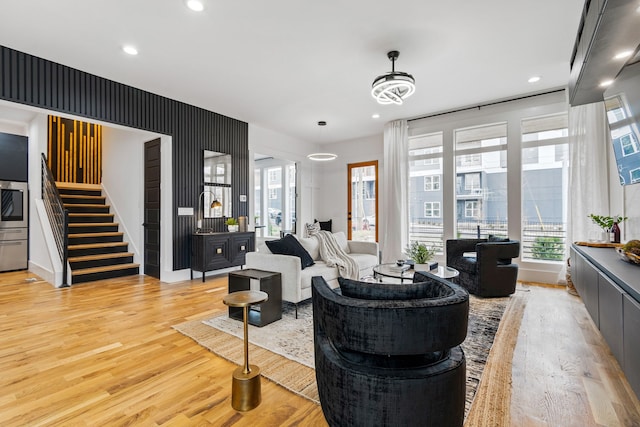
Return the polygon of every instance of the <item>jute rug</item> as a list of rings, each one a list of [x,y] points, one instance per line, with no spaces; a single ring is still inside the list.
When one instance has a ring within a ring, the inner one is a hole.
[[[298,306],[298,319],[296,319],[293,305],[284,304],[282,319],[264,327],[249,326],[249,355],[250,363],[260,366],[261,374],[266,378],[314,402],[319,403],[313,364],[313,336],[311,303]],[[517,316],[520,309],[513,309],[514,303],[524,306],[524,300],[517,298],[517,292],[513,297],[485,299],[470,296],[470,310],[468,335],[462,346],[465,353],[467,366],[467,402],[465,415],[469,413],[499,325],[505,309],[509,305],[507,312]],[[220,356],[238,365],[243,365],[243,328],[241,322],[228,318],[226,314],[212,319],[191,321],[173,326],[176,330],[193,339],[199,344]],[[483,395],[487,394],[498,403],[506,396],[502,395],[495,396],[492,391],[484,390]],[[507,382],[510,387],[510,364]],[[508,418],[508,405],[506,410]]]

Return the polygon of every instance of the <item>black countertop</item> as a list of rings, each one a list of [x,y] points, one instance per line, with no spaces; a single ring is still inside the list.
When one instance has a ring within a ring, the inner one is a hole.
[[[613,281],[637,301],[640,302],[640,265],[633,264],[622,260],[616,252],[614,248],[602,248],[573,245],[571,246],[578,252],[584,256],[592,263],[596,266]]]

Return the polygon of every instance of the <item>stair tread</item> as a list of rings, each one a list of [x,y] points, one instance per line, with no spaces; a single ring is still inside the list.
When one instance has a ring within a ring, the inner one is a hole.
[[[75,212],[77,213],[69,213],[69,215],[70,217],[75,216],[73,217],[90,216],[112,216],[115,214],[109,213],[89,213],[91,212],[83,213],[79,213]]]
[[[126,246],[129,244],[126,242],[105,242],[103,243],[95,243],[85,244],[69,245],[68,248],[69,250],[88,249],[105,247]]]
[[[103,237],[116,236],[120,236],[124,234],[123,232],[96,232],[94,233],[72,233],[68,234],[69,239],[70,238],[74,238],[93,237]]]
[[[55,183],[57,188],[64,189],[68,189],[91,190],[102,190],[101,185],[99,184],[72,183],[66,182],[60,182],[56,181]]]
[[[106,196],[88,195],[66,194],[62,194],[61,197],[63,199],[106,199]]]
[[[112,226],[116,226],[120,225],[118,223],[110,222],[94,222],[92,223],[80,222],[78,223],[68,223],[69,227],[99,227]]]
[[[77,203],[79,204],[73,204],[63,203],[64,207],[93,207],[106,208],[110,208],[110,206],[105,204],[83,204]]]
[[[68,260],[69,262],[73,262],[90,261],[95,260],[110,259],[124,257],[130,257],[135,255],[130,252],[116,252],[118,253],[113,253],[93,255],[88,255],[73,257],[69,257]]]
[[[129,263],[125,264],[116,264],[107,266],[95,267],[83,269],[73,270],[72,273],[73,276],[103,272],[121,270],[134,268],[138,268],[140,264],[134,263]]]

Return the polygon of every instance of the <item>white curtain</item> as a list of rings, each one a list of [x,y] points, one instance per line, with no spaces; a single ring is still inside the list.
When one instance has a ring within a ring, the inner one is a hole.
[[[393,262],[398,259],[405,259],[404,250],[407,244],[408,228],[408,183],[408,125],[406,120],[397,120],[386,124],[384,128],[384,163],[382,185],[382,198],[383,203],[382,226],[383,234],[380,241],[381,254],[382,262]]]
[[[586,241],[591,238],[595,238],[598,230],[587,215],[592,214],[609,215],[608,153],[609,131],[604,103],[600,102],[573,107],[569,110],[569,138],[570,158],[568,216],[568,221],[566,245],[566,254],[569,254],[569,246],[574,241]],[[563,282],[565,273],[563,268],[559,278]]]

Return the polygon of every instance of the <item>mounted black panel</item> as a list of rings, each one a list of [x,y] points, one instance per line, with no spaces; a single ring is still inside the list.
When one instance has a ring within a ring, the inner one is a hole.
[[[640,44],[640,27],[637,10],[639,6],[637,0],[586,0],[570,63],[569,100],[571,106],[586,104],[603,100],[603,93],[606,88],[599,85],[603,80],[615,78],[629,58],[621,60],[613,60],[614,55],[624,49],[636,50]]]

